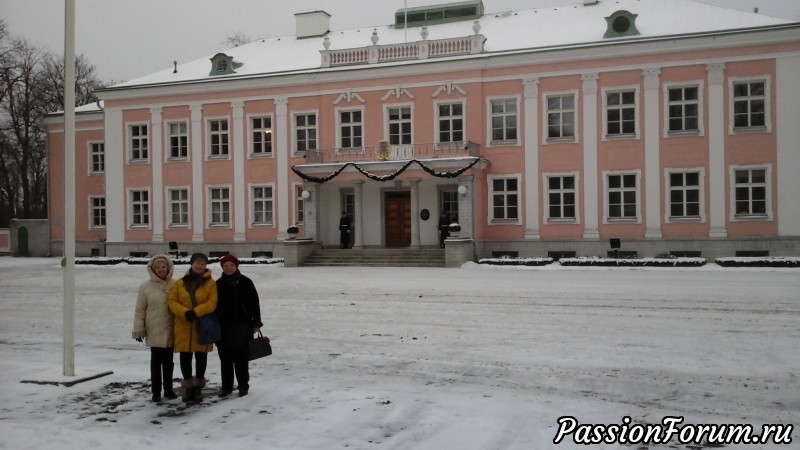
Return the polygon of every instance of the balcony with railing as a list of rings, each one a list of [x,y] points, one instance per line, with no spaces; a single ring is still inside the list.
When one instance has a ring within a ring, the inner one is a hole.
[[[305,165],[314,164],[376,162],[403,162],[411,160],[447,159],[467,157],[480,157],[480,145],[470,141],[457,141],[453,142],[392,145],[382,142],[375,146],[365,147],[309,150],[305,152]]]

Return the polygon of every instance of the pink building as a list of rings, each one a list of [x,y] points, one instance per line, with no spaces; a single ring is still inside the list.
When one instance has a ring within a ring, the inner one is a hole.
[[[753,254],[800,255],[800,118],[800,23],[681,0],[575,1],[573,5],[487,14],[480,0],[386,12],[391,25],[352,30],[329,30],[329,15],[322,11],[296,14],[296,35],[264,39],[99,91],[103,103],[78,109],[75,207],[77,254],[124,255],[165,251],[172,240],[183,250],[282,255],[289,226],[295,225],[317,247],[339,247],[339,220],[345,212],[352,228],[348,245],[357,248],[438,248],[440,216],[461,226],[459,248],[467,257],[605,255],[618,238],[621,251],[646,256],[669,254],[715,257]],[[63,236],[63,116],[45,118],[49,131],[52,252],[60,253]]]

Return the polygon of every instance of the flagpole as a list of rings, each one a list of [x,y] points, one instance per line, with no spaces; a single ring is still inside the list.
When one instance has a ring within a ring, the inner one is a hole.
[[[74,376],[74,341],[75,278],[74,269],[75,245],[75,77],[75,0],[65,0],[65,44],[64,67],[65,78],[64,83],[64,140],[65,144],[64,167],[64,205],[63,280],[63,376]]]

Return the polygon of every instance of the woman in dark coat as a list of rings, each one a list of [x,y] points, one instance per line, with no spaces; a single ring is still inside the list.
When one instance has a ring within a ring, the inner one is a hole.
[[[217,281],[217,289],[218,299],[216,313],[222,329],[222,338],[217,344],[221,366],[222,389],[218,392],[220,397],[225,397],[233,391],[234,373],[237,381],[238,393],[240,397],[248,394],[249,388],[248,348],[254,334],[259,331],[262,326],[258,293],[251,279],[245,276],[238,270],[239,262],[234,255],[225,255],[220,261],[223,273]]]

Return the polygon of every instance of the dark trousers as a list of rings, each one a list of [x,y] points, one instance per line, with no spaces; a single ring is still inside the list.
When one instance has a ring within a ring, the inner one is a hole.
[[[161,347],[150,347],[151,353],[150,368],[152,393],[156,394],[160,394],[163,385],[164,392],[172,392],[172,379],[174,366],[173,359],[173,348],[169,347],[165,348]]]
[[[249,370],[248,345],[240,347],[218,348],[219,355],[221,366],[222,389],[230,392],[233,390],[234,374],[238,383],[237,387],[239,391],[245,391],[249,390]]]
[[[192,357],[194,354],[196,365],[195,376],[199,378],[204,378],[205,373],[207,366],[207,352],[180,352],[180,367],[183,378],[188,379],[192,377]]]

